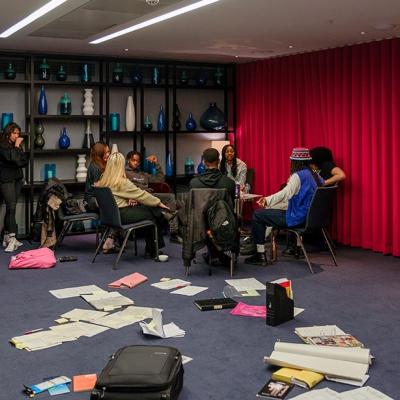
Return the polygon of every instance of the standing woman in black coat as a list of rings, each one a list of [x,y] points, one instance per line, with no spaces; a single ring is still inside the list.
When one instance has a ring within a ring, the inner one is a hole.
[[[16,219],[16,204],[23,185],[23,173],[22,168],[28,164],[28,158],[22,148],[23,138],[20,137],[20,127],[15,123],[9,123],[4,127],[3,132],[0,138],[0,189],[1,195],[4,200],[6,206],[6,210],[4,222],[4,235],[3,244],[6,252],[14,252],[17,248],[23,244],[16,239],[17,228]]]

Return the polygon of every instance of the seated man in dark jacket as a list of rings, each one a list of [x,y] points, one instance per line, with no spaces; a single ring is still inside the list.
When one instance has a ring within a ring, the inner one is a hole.
[[[207,148],[203,153],[203,158],[206,169],[205,173],[193,178],[189,184],[191,189],[197,188],[226,189],[232,199],[232,205],[234,204],[235,194],[235,182],[231,179],[221,173],[218,168],[220,155],[217,149],[211,148]],[[207,244],[208,254],[204,254],[203,256],[206,262],[211,265],[228,264],[230,259],[222,253],[217,251],[211,242]]]
[[[219,159],[220,155],[217,149],[211,148],[207,148],[203,153],[203,157],[206,168],[206,172],[197,177],[194,177],[190,182],[190,188],[206,188],[221,189],[225,188],[231,196],[233,202],[235,198],[235,182],[231,179],[221,173],[218,168],[219,164]]]

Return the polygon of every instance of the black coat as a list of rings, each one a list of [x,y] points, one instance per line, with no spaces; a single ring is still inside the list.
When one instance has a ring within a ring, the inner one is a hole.
[[[9,145],[0,142],[0,183],[6,183],[11,182],[22,179],[23,175],[22,168],[26,166],[28,162],[28,157],[22,149]]]

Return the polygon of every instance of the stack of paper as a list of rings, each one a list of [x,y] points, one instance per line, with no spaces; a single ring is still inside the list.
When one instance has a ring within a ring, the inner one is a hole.
[[[21,349],[25,349],[28,351],[34,351],[48,348],[60,345],[64,342],[70,340],[69,338],[62,335],[54,331],[42,331],[35,333],[14,337],[10,341],[16,348]]]
[[[229,279],[224,281],[229,285],[234,287],[237,291],[242,292],[252,290],[265,290],[266,288],[265,284],[261,283],[257,279],[253,278],[247,278],[243,279]]]
[[[394,400],[394,399],[371,387],[367,387],[361,388],[339,393],[328,388],[314,390],[300,395],[293,398],[292,400],[321,400],[319,399],[328,400]]]
[[[193,296],[208,289],[208,287],[204,287],[189,285],[191,286],[186,286],[182,288],[175,290],[169,293],[182,295],[189,296]]]
[[[345,333],[345,332],[335,325],[326,325],[324,326],[301,327],[295,329],[295,333],[305,342],[309,344],[318,345],[332,346],[345,347],[365,347],[362,343],[353,336]]]
[[[89,310],[76,308],[68,312],[61,315],[62,318],[72,321],[82,321],[93,322],[100,318],[101,318],[107,315],[109,313],[99,311]]]
[[[110,292],[102,291],[104,292],[87,295],[82,295],[81,297],[94,307],[94,308],[98,310],[111,311],[115,309],[120,308],[127,305],[132,305],[134,302],[130,299],[124,296],[117,292]]]
[[[151,284],[151,286],[164,290],[168,290],[181,288],[192,284],[190,282],[179,279],[172,279],[167,281],[163,281]]]
[[[312,346],[304,344],[297,344],[280,342],[276,342],[273,351],[269,357],[264,357],[264,361],[269,364],[284,367],[314,371],[335,378],[346,380],[346,383],[361,385],[369,378],[367,374],[370,360],[370,353],[369,349],[355,348],[345,348],[321,346],[316,345]]]
[[[83,336],[88,337],[92,337],[109,329],[108,327],[100,326],[84,322],[74,322],[70,323],[64,324],[50,327],[50,330],[67,338],[73,339],[77,339]]]
[[[86,294],[91,294],[105,292],[104,290],[95,285],[88,285],[86,286],[74,287],[55,290],[50,290],[50,293],[56,297],[60,299],[63,299],[67,298],[76,297]]]
[[[145,276],[137,272],[135,272],[109,284],[108,285],[109,287],[118,288],[131,288],[135,287],[148,280],[149,279]]]
[[[153,320],[149,323],[139,323],[142,329],[144,334],[156,336],[161,338],[180,337],[185,337],[185,331],[176,326],[173,322],[165,325],[163,325],[161,311],[157,309],[153,309],[152,316]]]

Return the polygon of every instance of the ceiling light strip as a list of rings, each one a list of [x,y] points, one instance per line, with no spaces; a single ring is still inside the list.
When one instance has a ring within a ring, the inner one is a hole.
[[[0,38],[6,38],[28,25],[42,16],[48,13],[54,9],[67,1],[68,0],[51,0],[43,6],[38,9],[17,23],[6,30],[0,34]]]
[[[90,44],[98,44],[115,38],[144,28],[155,24],[175,17],[195,10],[202,7],[209,5],[220,0],[202,0],[187,6],[178,9],[159,16],[155,17],[143,22],[129,27],[113,33],[102,37],[98,39],[91,41]]]

